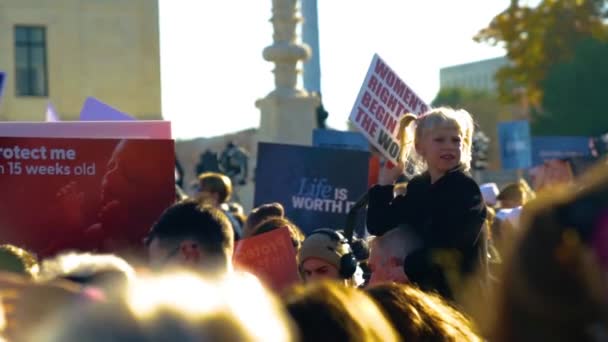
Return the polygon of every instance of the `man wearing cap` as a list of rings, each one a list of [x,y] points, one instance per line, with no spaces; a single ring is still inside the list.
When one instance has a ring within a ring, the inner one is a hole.
[[[341,280],[348,284],[357,286],[358,282],[353,279],[358,268],[358,264],[353,254],[349,244],[342,234],[330,229],[320,229],[311,233],[304,241],[298,255],[298,263],[300,274],[304,282],[309,282],[327,279],[336,280]]]

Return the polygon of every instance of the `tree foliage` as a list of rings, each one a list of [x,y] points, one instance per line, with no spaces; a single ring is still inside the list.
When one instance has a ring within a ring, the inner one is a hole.
[[[512,64],[500,69],[496,76],[498,82],[500,98],[506,102],[513,102],[515,95],[513,91],[517,88],[523,88],[528,99],[532,105],[538,105],[542,103],[543,92],[542,83],[546,77],[546,73],[553,65],[572,60],[574,47],[582,41],[590,37],[602,40],[608,38],[608,30],[605,24],[605,19],[608,13],[606,0],[542,0],[538,6],[534,7],[523,5],[517,0],[511,0],[511,5],[504,11],[493,18],[488,27],[484,28],[476,35],[475,40],[479,42],[484,42],[494,45],[503,45]]]
[[[464,88],[456,87],[449,88],[444,88],[440,90],[436,97],[431,104],[434,107],[444,106],[455,107],[461,107],[465,104],[475,101],[491,98],[494,98],[489,92],[476,90],[472,90]]]
[[[606,86],[608,82],[608,43],[592,39],[587,39],[579,44],[575,50],[574,57],[571,61],[555,64],[548,70],[546,79],[541,83],[544,93],[542,104],[543,112],[533,112],[532,132],[536,135],[571,135],[594,136],[608,132],[608,106],[606,106]]]

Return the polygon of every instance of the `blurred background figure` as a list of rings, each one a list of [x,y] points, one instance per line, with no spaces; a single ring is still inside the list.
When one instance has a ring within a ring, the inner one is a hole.
[[[222,211],[228,219],[233,228],[235,241],[241,239],[243,235],[241,226],[239,222],[229,210],[228,203],[233,193],[232,181],[226,175],[219,173],[212,173],[208,172],[199,175],[198,179],[199,183],[198,188],[197,198],[200,203],[204,205],[209,205]]]
[[[70,281],[81,286],[84,289],[98,289],[102,291],[101,295],[111,294],[121,290],[125,290],[131,281],[135,279],[136,275],[135,270],[123,259],[115,255],[107,254],[77,253],[64,253],[52,258],[43,260],[41,266],[39,275],[36,279],[40,282],[47,282],[49,283],[60,280]]]
[[[406,283],[408,280],[404,270],[404,261],[408,254],[420,247],[420,241],[414,234],[405,227],[397,227],[381,236],[376,237],[371,240],[369,263],[371,274],[370,285],[374,285],[385,282],[389,282]]]
[[[265,204],[253,209],[248,216],[245,224],[243,228],[244,236],[251,236],[256,227],[262,222],[270,218],[283,218],[285,214],[283,206],[279,203],[273,203]]]
[[[519,235],[513,247],[508,250],[495,304],[489,311],[498,312],[491,340],[500,342],[505,341],[603,341],[608,339],[608,322],[606,312],[608,301],[607,281],[608,267],[608,175],[606,167],[600,167],[588,176],[582,178],[578,184],[553,188],[551,192],[542,194],[524,209]]]
[[[16,246],[7,244],[3,245],[0,245],[0,272],[5,272],[18,274],[28,278],[32,278],[36,277],[39,270],[38,260],[34,254]]]
[[[336,283],[326,281],[293,288],[284,295],[285,304],[289,313],[299,329],[302,342],[327,341],[380,341],[384,342],[401,340],[377,304],[362,291]]]
[[[242,147],[238,146],[233,142],[229,142],[223,152],[221,153],[219,161],[221,171],[228,176],[232,180],[233,184],[241,186],[247,184],[248,174],[248,169],[249,155]]]
[[[294,223],[283,217],[273,216],[275,217],[270,217],[264,221],[260,223],[250,231],[250,235],[245,237],[250,237],[262,234],[278,229],[283,228],[287,228],[289,232],[296,254],[301,250],[302,244],[305,239],[304,234],[299,227],[294,224]]]
[[[469,319],[452,307],[440,297],[435,294],[424,292],[412,285],[406,284],[385,283],[380,285],[370,287],[366,291],[369,295],[380,307],[399,334],[400,340],[417,342],[428,341],[481,342],[482,340],[475,332],[474,324]]]
[[[132,284],[123,303],[93,303],[68,310],[48,321],[31,335],[31,340],[64,342],[77,341],[129,341],[133,342],[164,341],[296,341],[298,336],[293,334],[292,324],[285,311],[275,298],[263,288],[257,280],[249,276],[234,274],[223,278],[212,280],[200,278],[192,274],[178,273],[178,274],[140,279]]]

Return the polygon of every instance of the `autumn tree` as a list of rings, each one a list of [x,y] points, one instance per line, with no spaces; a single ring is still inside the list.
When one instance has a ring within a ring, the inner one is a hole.
[[[542,85],[550,68],[557,64],[573,59],[575,46],[589,37],[604,41],[608,36],[608,30],[604,21],[608,13],[606,0],[542,0],[538,6],[534,7],[523,5],[517,0],[512,0],[508,8],[494,17],[490,24],[476,35],[475,40],[505,47],[510,64],[499,70],[496,76],[501,100],[507,102],[514,102],[514,89],[525,89],[525,94],[532,105],[537,106],[542,103],[543,92]]]

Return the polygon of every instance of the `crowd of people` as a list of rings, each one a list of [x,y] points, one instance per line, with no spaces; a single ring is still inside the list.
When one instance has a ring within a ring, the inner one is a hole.
[[[469,112],[439,107],[419,116],[406,115],[399,125],[403,153],[400,164],[383,163],[377,184],[369,189],[366,222],[367,235],[351,238],[340,229],[309,227],[307,236],[286,214],[282,203],[266,203],[246,214],[241,206],[230,201],[233,190],[230,177],[209,171],[199,176],[196,196],[188,196],[176,186],[176,202],[165,210],[151,227],[141,246],[147,257],[140,259],[91,251],[66,251],[42,260],[26,249],[8,244],[0,245],[0,341],[492,341],[608,341],[607,290],[608,246],[608,169],[603,164],[571,184],[557,184],[536,194],[523,179],[498,189],[495,183],[478,185],[469,173],[474,124]],[[251,273],[234,267],[235,242],[282,229],[288,232],[297,256],[295,266],[300,280],[282,291],[272,290]],[[418,174],[403,184],[402,177],[406,164]]]

